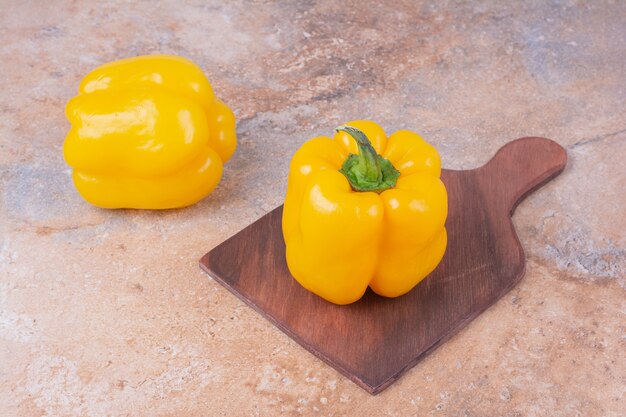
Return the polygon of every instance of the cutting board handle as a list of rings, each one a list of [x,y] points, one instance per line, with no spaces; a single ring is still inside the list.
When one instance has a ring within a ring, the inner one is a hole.
[[[567,160],[567,153],[563,147],[550,139],[539,137],[525,137],[510,142],[501,148],[488,163],[477,170],[481,179],[481,184],[494,194],[500,196],[497,200],[498,209],[508,210],[511,215],[518,204],[530,193],[560,173],[565,167]]]

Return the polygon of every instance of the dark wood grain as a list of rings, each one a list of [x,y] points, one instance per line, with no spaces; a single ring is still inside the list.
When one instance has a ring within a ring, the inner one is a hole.
[[[303,289],[291,276],[285,263],[285,249],[281,229],[282,205],[209,252],[201,260],[201,267],[215,279],[308,350],[374,395],[387,387],[428,353],[468,323],[512,288],[523,276],[525,268],[525,255],[512,225],[511,216],[517,204],[529,193],[560,173],[565,166],[567,158],[564,148],[552,141],[544,138],[522,138],[511,142],[499,150],[492,160],[482,167],[467,171],[443,170],[442,177],[449,193],[449,215],[446,225],[449,237],[448,249],[440,265],[412,291],[402,297],[391,299],[380,297],[368,290],[362,300],[347,306],[336,306]]]

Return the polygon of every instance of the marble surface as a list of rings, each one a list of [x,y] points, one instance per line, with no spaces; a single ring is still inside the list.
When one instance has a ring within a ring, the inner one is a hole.
[[[207,2],[48,1],[44,2],[0,0],[0,355],[0,414],[7,416],[268,416],[273,415],[366,416],[625,416],[626,188],[626,3],[618,1],[442,2],[387,1],[371,2],[308,1],[275,3],[259,1]],[[306,140],[354,118],[373,118],[389,132],[404,128],[416,130],[439,148],[445,168],[465,169],[482,165],[503,143],[521,136],[537,135],[552,138],[567,148],[570,163],[562,175],[521,203],[513,219],[528,256],[526,276],[516,288],[383,393],[373,397],[311,355],[198,269],[200,255],[283,202],[289,157]],[[164,212],[100,210],[84,203],[73,188],[60,148],[69,125],[63,114],[64,104],[74,94],[81,78],[95,66],[115,59],[149,53],[170,53],[189,57],[202,67],[219,95],[237,111],[239,147],[215,193],[191,208]]]

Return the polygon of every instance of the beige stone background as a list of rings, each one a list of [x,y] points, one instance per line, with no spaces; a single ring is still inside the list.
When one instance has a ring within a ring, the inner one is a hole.
[[[0,1],[0,416],[259,416],[625,416],[626,353],[626,219],[626,3],[619,1],[531,1],[527,2],[309,1],[275,3],[259,1],[115,1]],[[373,397],[311,355],[198,269],[200,256],[283,201],[290,155],[306,140],[354,118],[373,118],[389,132],[404,128],[415,129],[439,148],[445,168],[465,169],[483,165],[502,144],[519,136],[538,135],[552,138],[567,148],[570,162],[562,175],[520,204],[513,219],[528,256],[526,276],[516,288],[383,393]],[[191,208],[162,212],[100,210],[83,202],[73,188],[60,148],[69,127],[62,110],[86,72],[107,61],[147,53],[171,53],[191,58],[203,68],[218,94],[237,111],[239,147],[215,193]]]

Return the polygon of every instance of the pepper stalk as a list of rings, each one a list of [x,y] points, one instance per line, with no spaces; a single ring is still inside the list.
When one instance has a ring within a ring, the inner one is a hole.
[[[359,154],[350,154],[346,159],[341,167],[340,171],[348,180],[353,190],[360,192],[373,192],[380,193],[395,186],[400,173],[393,165],[390,161],[384,158],[376,152],[367,136],[359,129],[349,126],[340,126],[335,130],[345,132],[356,140],[359,150]]]

